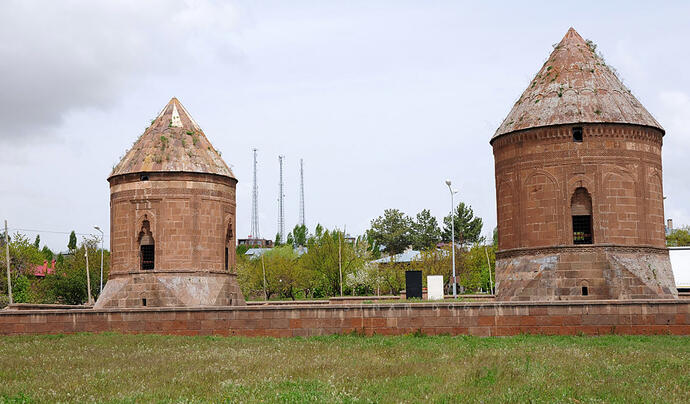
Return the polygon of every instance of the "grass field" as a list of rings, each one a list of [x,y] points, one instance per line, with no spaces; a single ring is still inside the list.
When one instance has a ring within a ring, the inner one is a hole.
[[[498,338],[423,336],[381,337],[339,336],[276,339],[268,338],[158,336],[151,335],[80,334],[67,336],[0,337],[0,402],[399,402],[505,402],[687,402],[690,397],[690,338],[669,336],[632,337],[618,336],[590,337],[559,337],[525,336]]]

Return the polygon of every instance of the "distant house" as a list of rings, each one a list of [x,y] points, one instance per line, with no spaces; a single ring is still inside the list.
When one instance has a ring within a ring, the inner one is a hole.
[[[421,256],[420,251],[409,249],[401,253],[390,256],[385,257],[372,261],[372,263],[378,264],[399,263],[409,263],[415,261],[419,261]]]
[[[249,248],[245,253],[245,255],[252,259],[261,257],[266,252],[271,250],[271,248]]]
[[[252,259],[258,258],[267,252],[271,250],[271,248],[249,248],[245,253],[245,255]],[[302,246],[294,247],[294,252],[299,256],[303,255],[308,251],[307,247]]]
[[[52,260],[51,262],[51,266],[49,268],[48,263],[48,261],[46,260],[45,259],[43,265],[38,265],[33,268],[33,275],[37,277],[44,277],[47,275],[54,273],[55,269],[56,260]]]
[[[669,253],[671,264],[676,286],[679,292],[690,292],[690,247],[686,246],[687,247],[669,247]]]
[[[257,248],[271,248],[274,246],[274,242],[268,239],[254,238],[249,238],[243,239],[238,239],[238,246],[247,246]]]

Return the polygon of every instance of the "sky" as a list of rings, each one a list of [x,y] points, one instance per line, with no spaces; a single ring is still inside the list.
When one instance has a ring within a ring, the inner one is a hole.
[[[317,223],[361,235],[384,209],[397,208],[412,216],[426,208],[440,220],[450,211],[450,193],[443,180],[450,179],[459,191],[455,199],[469,204],[484,221],[484,234],[489,235],[496,224],[493,154],[488,141],[556,44],[572,25],[585,39],[592,39],[634,94],[666,130],[663,149],[665,212],[677,225],[690,225],[690,190],[687,179],[690,150],[690,46],[690,2],[581,1],[577,2],[345,1],[240,1],[168,0],[95,2],[86,0],[56,1],[0,1],[0,219],[8,219],[10,229],[40,230],[42,242],[55,250],[66,250],[69,231],[95,235],[94,224],[104,229],[109,244],[109,187],[106,179],[113,167],[171,97],[178,97],[237,176],[237,224],[239,237],[250,235],[252,148],[258,148],[260,235],[274,239],[278,220],[278,155],[285,155],[286,219],[288,230],[297,224],[299,199],[299,159],[304,159],[306,222],[311,231]]]

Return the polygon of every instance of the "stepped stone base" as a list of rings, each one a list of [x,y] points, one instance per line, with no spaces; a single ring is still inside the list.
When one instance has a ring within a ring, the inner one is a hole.
[[[244,306],[246,303],[237,282],[237,274],[224,272],[192,272],[149,271],[145,272],[134,272],[122,274],[112,274],[107,282],[103,291],[95,305],[95,308],[175,307],[222,306]]]
[[[678,299],[678,294],[674,280],[667,249],[650,247],[607,246],[570,246],[529,249],[516,249],[497,252],[496,265],[496,299],[506,301],[531,301],[637,299]]]

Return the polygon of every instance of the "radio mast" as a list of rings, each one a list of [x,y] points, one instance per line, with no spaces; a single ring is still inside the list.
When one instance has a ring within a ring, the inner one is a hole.
[[[300,193],[299,210],[300,208],[299,215],[299,219],[298,224],[304,226],[305,224],[305,213],[304,190],[304,176],[303,163],[303,159],[300,159]]]
[[[285,231],[284,198],[285,194],[284,193],[283,168],[283,164],[285,156],[283,155],[279,155],[280,176],[279,179],[279,210],[278,233],[280,237],[280,243],[286,243],[285,235]]]
[[[252,200],[251,223],[251,232],[249,238],[256,239],[260,238],[259,224],[258,213],[258,196],[257,173],[257,149],[253,147],[253,179]]]

